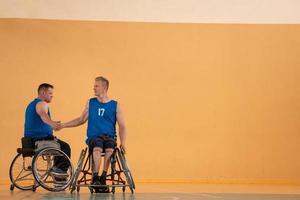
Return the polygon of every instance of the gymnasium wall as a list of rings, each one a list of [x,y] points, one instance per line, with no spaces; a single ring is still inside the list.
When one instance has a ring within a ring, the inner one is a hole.
[[[54,98],[50,106],[53,120],[68,121],[80,115],[87,100],[93,96],[93,83],[96,76],[103,75],[110,80],[109,96],[116,99],[122,104],[125,114],[128,136],[127,143],[128,157],[135,179],[139,182],[235,183],[273,183],[300,184],[300,161],[298,157],[300,138],[300,25],[299,2],[294,0],[226,1],[185,0],[166,0],[162,1],[140,0],[123,1],[119,0],[94,0],[86,1],[60,0],[42,1],[4,0],[0,3],[0,83],[1,87],[0,110],[1,114],[0,121],[0,183],[7,183],[9,166],[23,135],[24,113],[27,105],[36,95],[37,86],[44,81],[55,85]],[[71,129],[65,129],[55,133],[60,138],[70,143],[72,150],[72,159],[76,164],[81,149],[85,147],[86,125]]]
[[[93,96],[93,81],[96,76],[103,75],[111,81],[109,95],[119,101],[124,108],[128,133],[128,158],[135,176],[140,181],[152,181],[231,182],[269,182],[300,183],[300,162],[297,155],[300,150],[299,121],[300,26],[296,25],[178,24],[153,23],[112,22],[0,19],[0,70],[1,74],[0,83],[2,89],[0,101],[1,113],[0,125],[1,129],[0,152],[1,167],[0,176],[2,180],[8,179],[8,168],[22,137],[24,120],[24,111],[27,105],[36,95],[36,87],[43,82],[50,82],[56,87],[51,108],[53,119],[67,121],[80,115],[88,98]],[[80,151],[84,146],[86,125],[78,128],[66,129],[55,133],[58,137],[69,142],[72,148],[72,158],[76,163]]]

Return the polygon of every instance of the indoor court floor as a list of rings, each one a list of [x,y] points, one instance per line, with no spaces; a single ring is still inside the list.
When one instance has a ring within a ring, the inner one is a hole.
[[[235,184],[224,185],[220,184],[167,184],[141,183],[137,185],[137,190],[135,194],[131,194],[127,191],[124,195],[121,191],[117,190],[115,195],[111,194],[90,194],[88,189],[82,188],[79,193],[75,192],[71,195],[68,191],[55,193],[46,191],[41,188],[37,188],[36,192],[26,191],[22,191],[15,189],[12,193],[9,189],[9,185],[0,185],[0,199],[2,200],[6,199],[31,200],[72,200],[70,199],[79,200],[135,200],[139,199],[144,200],[178,200],[182,199],[189,200],[197,199],[204,200],[275,200],[300,200],[300,185],[275,185],[251,184],[247,185],[245,184],[241,185]]]

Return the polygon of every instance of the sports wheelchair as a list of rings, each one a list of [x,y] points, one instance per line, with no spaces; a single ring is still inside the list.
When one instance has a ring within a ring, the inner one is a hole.
[[[10,189],[12,192],[16,186],[19,190],[30,190],[35,191],[37,187],[41,186],[45,189],[49,191],[55,191],[55,192],[64,190],[69,187],[73,176],[74,175],[72,163],[69,157],[61,150],[60,151],[60,146],[55,139],[53,140],[43,140],[35,141],[32,139],[23,137],[21,140],[22,144],[22,148],[17,148],[17,154],[10,165],[9,174],[11,182]],[[56,162],[62,159],[67,162],[67,170],[63,177],[56,176],[53,172],[53,168]]]
[[[135,188],[135,184],[130,170],[123,150],[115,145],[113,153],[110,160],[110,172],[106,176],[107,185],[91,185],[92,180],[93,156],[93,150],[87,147],[81,151],[78,162],[77,167],[74,174],[72,182],[70,186],[71,193],[76,190],[79,192],[81,187],[88,187],[91,193],[97,192],[97,188],[101,188],[105,187],[109,188],[108,192],[110,192],[114,194],[117,187],[121,187],[123,192],[125,192],[127,186],[133,195]],[[102,157],[106,154],[102,153]]]

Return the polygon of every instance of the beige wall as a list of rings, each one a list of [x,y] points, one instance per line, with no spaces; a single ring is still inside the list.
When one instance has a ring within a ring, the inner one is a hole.
[[[300,162],[298,158],[300,135],[300,111],[300,67],[300,25],[231,25],[134,23],[33,20],[1,20],[0,22],[0,81],[1,89],[0,108],[1,112],[0,125],[0,158],[1,162],[0,179],[4,180],[8,178],[8,168],[18,146],[23,130],[25,106],[36,96],[35,89],[40,82],[49,82],[55,85],[55,95],[51,108],[54,120],[66,121],[78,116],[81,112],[87,99],[91,96],[94,76],[104,75],[111,81],[110,96],[120,101],[124,108],[128,130],[128,158],[135,176],[139,181],[196,181],[219,182],[277,182],[300,183]],[[73,151],[73,160],[77,161],[80,150],[85,147],[85,126],[63,130],[55,134],[70,143]]]
[[[130,0],[45,0],[0,0],[0,18],[26,18],[49,19],[62,19],[85,20],[118,21],[160,22],[169,22],[176,23],[180,22],[189,23],[241,23],[288,24],[300,24],[300,1],[294,0],[209,0]]]

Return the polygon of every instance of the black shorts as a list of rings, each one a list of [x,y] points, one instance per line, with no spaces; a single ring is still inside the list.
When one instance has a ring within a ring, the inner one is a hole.
[[[108,148],[112,148],[113,149],[116,145],[115,139],[113,139],[113,138],[106,135],[100,135],[102,136],[97,136],[99,137],[93,138],[90,142],[89,147],[91,150],[96,147],[99,147],[103,149],[104,150]]]

